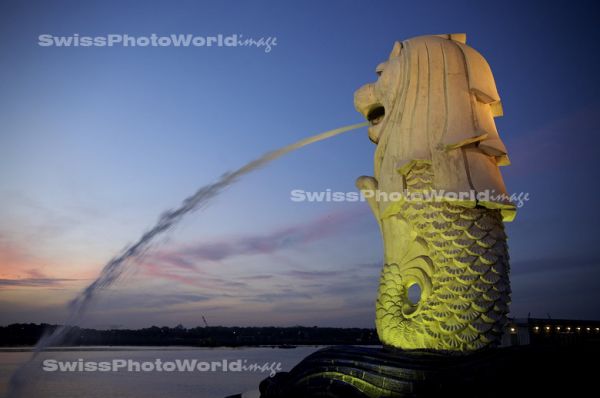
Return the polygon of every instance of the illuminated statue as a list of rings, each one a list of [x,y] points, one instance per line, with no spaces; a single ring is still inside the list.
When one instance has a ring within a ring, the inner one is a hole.
[[[378,80],[359,89],[355,94],[355,106],[370,122],[369,137],[377,145],[374,158],[374,177],[359,177],[357,185],[367,199],[381,230],[384,246],[384,262],[376,305],[376,328],[384,347],[338,346],[324,348],[308,356],[289,372],[282,372],[261,382],[260,391],[261,398],[356,398],[457,396],[470,397],[509,395],[516,388],[526,385],[553,391],[554,383],[547,378],[564,379],[562,363],[552,352],[541,358],[538,351],[522,348],[478,350],[498,344],[504,329],[510,300],[509,259],[503,222],[512,221],[516,211],[506,191],[499,167],[509,164],[507,152],[497,132],[493,117],[502,116],[502,106],[489,65],[479,53],[467,45],[464,33],[418,37],[395,44],[388,60],[377,67]]]
[[[495,127],[494,118],[502,115],[502,108],[489,65],[477,51],[465,44],[465,34],[418,37],[395,44],[388,61],[377,66],[378,81],[359,88],[355,95],[355,106],[371,123],[368,136],[377,145],[374,162],[374,177],[359,177],[357,185],[369,199],[370,206],[379,224],[384,242],[384,263],[376,306],[376,327],[383,345],[404,349],[475,350],[498,343],[505,323],[510,298],[509,261],[503,222],[512,220],[516,210],[509,200],[498,166],[509,165],[507,153]],[[409,289],[420,293],[420,298],[409,298]]]

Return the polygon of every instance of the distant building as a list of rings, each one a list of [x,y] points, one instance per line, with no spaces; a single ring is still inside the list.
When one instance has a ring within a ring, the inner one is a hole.
[[[570,320],[561,319],[519,318],[509,319],[502,340],[502,346],[537,344],[551,344],[556,345],[573,344],[591,342],[600,342],[600,321]]]

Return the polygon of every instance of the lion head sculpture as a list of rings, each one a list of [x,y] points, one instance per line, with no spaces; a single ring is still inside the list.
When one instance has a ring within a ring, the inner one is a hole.
[[[454,193],[475,192],[487,192],[491,196],[478,201],[462,200],[462,204],[468,206],[478,205],[501,209],[505,222],[514,218],[514,207],[510,202],[498,167],[510,164],[506,149],[495,127],[494,117],[502,116],[502,106],[490,67],[482,55],[465,43],[465,34],[448,34],[446,35],[422,36],[395,43],[388,60],[377,66],[376,72],[379,77],[375,83],[365,85],[355,92],[355,108],[371,122],[369,137],[377,145],[374,170],[378,190],[385,192],[403,191],[409,189],[403,181],[403,177],[417,161],[431,162],[434,178],[432,189]],[[362,179],[358,181],[361,189],[374,188],[374,181]],[[379,215],[383,216],[389,203],[380,203]]]

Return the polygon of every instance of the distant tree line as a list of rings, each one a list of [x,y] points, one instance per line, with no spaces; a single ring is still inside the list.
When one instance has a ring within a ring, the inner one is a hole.
[[[298,326],[292,327],[225,327],[219,326],[186,328],[179,325],[175,327],[160,327],[154,326],[147,328],[133,330],[129,329],[120,329],[102,330],[74,327],[70,327],[67,337],[61,345],[66,346],[179,346],[197,346],[206,347],[227,346],[288,345],[338,345],[343,344],[366,345],[375,345],[380,344],[375,329],[307,327]],[[44,334],[53,332],[59,325],[39,324],[16,324],[0,327],[0,346],[33,346]]]

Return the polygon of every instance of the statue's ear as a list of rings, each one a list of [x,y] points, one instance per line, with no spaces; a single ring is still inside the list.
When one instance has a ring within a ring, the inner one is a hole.
[[[399,56],[402,50],[402,46],[401,42],[397,41],[396,41],[391,52],[389,57],[390,59]]]
[[[466,33],[454,33],[450,34],[444,34],[436,35],[436,36],[451,40],[465,44],[466,44]]]

